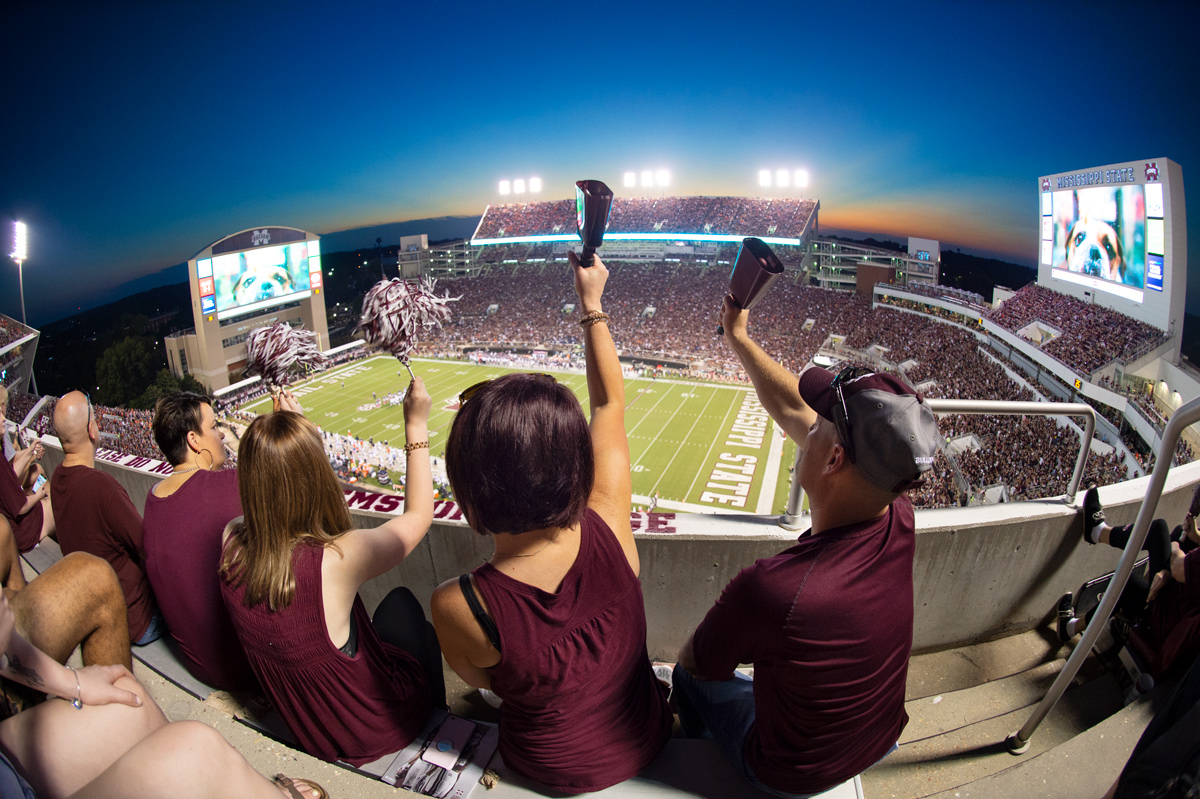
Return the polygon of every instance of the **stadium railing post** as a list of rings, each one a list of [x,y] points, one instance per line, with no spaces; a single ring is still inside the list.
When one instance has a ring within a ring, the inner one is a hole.
[[[802,515],[804,492],[800,484],[797,471],[802,453],[801,449],[797,448],[796,456],[785,514],[780,517],[779,522],[780,526],[790,531],[797,531],[803,526]]]

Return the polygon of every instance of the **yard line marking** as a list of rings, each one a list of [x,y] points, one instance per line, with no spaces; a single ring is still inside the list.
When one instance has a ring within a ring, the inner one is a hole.
[[[650,442],[643,450],[636,461],[631,464],[631,468],[635,467],[640,464],[646,453],[650,451],[654,444],[662,434],[670,425],[686,402],[684,399],[675,409],[668,420],[663,424],[659,428]],[[663,392],[664,395],[652,410],[657,409],[658,404],[665,400],[666,396],[669,392]],[[645,417],[640,421],[645,421]]]
[[[669,471],[674,461],[682,450],[682,447],[677,447],[676,451],[651,489],[651,495],[657,490],[658,486],[662,479]],[[683,440],[687,441],[693,431],[703,415],[703,411],[708,409],[707,408],[719,391],[714,389],[707,400],[704,408],[693,423]],[[672,442],[676,444],[682,442]]]
[[[729,414],[736,408],[741,408],[740,404],[735,399],[730,405],[722,419],[722,423],[718,430],[719,434],[714,438],[703,458],[700,463],[700,468],[697,472],[695,477],[684,495],[684,501],[687,500],[695,486],[696,482],[702,475],[706,475],[705,467],[713,450],[717,445],[718,442],[723,442],[725,438],[725,433],[728,429],[726,425]]]

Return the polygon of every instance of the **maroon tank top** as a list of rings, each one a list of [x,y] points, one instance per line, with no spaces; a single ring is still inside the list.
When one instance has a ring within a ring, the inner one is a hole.
[[[254,673],[304,751],[329,762],[340,760],[358,766],[405,748],[422,729],[432,706],[423,671],[414,656],[379,640],[360,597],[355,598],[352,611],[358,631],[358,650],[352,658],[343,653],[329,640],[322,601],[322,547],[301,543],[292,553],[297,591],[289,607],[270,613],[265,602],[248,609],[244,602],[244,586],[234,588],[222,579],[222,597]]]
[[[588,508],[582,522],[579,554],[555,595],[509,577],[487,563],[472,572],[499,631],[503,657],[489,672],[493,691],[503,699],[499,747],[506,764],[515,771],[550,788],[570,794],[600,790],[633,777],[655,757],[670,736],[672,721],[665,690],[653,675],[646,648],[646,622],[641,588],[613,532],[595,512]]]

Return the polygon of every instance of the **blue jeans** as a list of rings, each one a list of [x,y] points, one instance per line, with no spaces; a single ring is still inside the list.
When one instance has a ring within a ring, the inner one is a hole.
[[[736,671],[730,681],[700,681],[676,663],[673,673],[673,686],[678,707],[681,726],[685,737],[694,738],[708,737],[714,739],[735,769],[744,779],[760,791],[786,799],[806,799],[816,794],[797,794],[781,791],[760,782],[745,759],[744,751],[746,740],[755,722],[755,710],[752,679]],[[897,749],[895,744],[884,757]]]
[[[167,626],[161,612],[156,610],[145,632],[141,638],[132,644],[135,646],[144,646],[154,642],[167,633]]]

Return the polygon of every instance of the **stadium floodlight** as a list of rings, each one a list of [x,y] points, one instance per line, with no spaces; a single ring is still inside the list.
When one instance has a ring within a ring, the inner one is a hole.
[[[506,180],[501,180],[499,183],[499,193],[502,195],[506,195],[510,194],[511,190],[511,185],[510,181]]]
[[[795,172],[795,185],[802,188],[808,187],[809,177],[807,170],[801,169],[797,169]]]
[[[14,247],[11,256],[18,266],[20,302],[21,302],[22,324],[27,325],[23,284],[23,263],[27,256],[27,228],[24,222],[15,221],[13,228]]]
[[[14,248],[11,257],[16,261],[21,262],[27,259],[27,228],[24,222],[16,221],[13,226],[14,234],[13,238],[14,244]]]
[[[654,173],[650,170],[645,170],[641,172],[641,187],[654,187]]]
[[[664,169],[659,169],[655,174],[655,181],[657,186],[662,187],[668,186],[670,181],[670,176],[668,170]]]
[[[528,188],[531,193],[539,193],[542,189],[542,180],[538,177],[531,177],[528,182]]]
[[[526,189],[526,183],[524,179],[515,179],[513,182],[513,190],[514,194],[523,194]]]
[[[759,170],[758,177],[758,182],[760,187],[770,187],[772,184],[772,175],[770,170],[762,169],[764,170]]]
[[[632,171],[628,171],[624,173],[624,187],[635,187],[637,184],[637,173]]]
[[[780,187],[787,187],[790,182],[790,175],[788,170],[784,169],[779,169],[776,174],[776,185]]]

